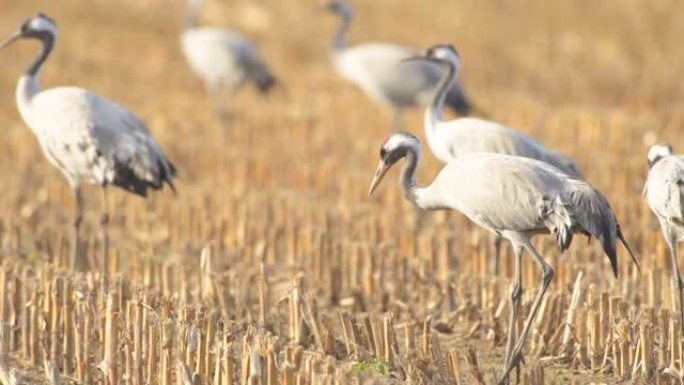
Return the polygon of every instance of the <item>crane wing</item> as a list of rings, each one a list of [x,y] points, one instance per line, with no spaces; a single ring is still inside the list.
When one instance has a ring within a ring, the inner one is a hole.
[[[549,213],[549,202],[555,202],[562,191],[563,174],[543,163],[525,158],[498,154],[481,153],[464,155],[447,164],[429,187],[436,197],[448,207],[455,208],[480,225],[495,232],[504,230],[519,231],[544,230],[547,226],[545,222]]]
[[[349,48],[336,55],[336,63],[341,73],[375,98],[402,106],[413,105],[417,102],[421,92],[431,92],[439,78],[439,69],[431,63],[415,62],[402,63],[401,61],[416,54],[413,50],[399,45],[376,43],[369,43]]]
[[[82,180],[102,184],[113,184],[133,192],[144,196],[148,187],[159,189],[165,181],[171,186],[175,170],[143,122],[131,112],[120,105],[83,89],[72,87],[63,87],[47,90],[37,95],[32,102],[40,104],[42,122],[38,122],[35,127],[43,131],[37,132],[42,146],[51,161],[63,171],[72,184]]]
[[[438,131],[439,139],[442,143],[449,143],[449,156],[453,158],[470,153],[487,152],[521,156],[540,160],[553,166],[571,176],[579,177],[581,174],[576,163],[569,157],[548,149],[531,137],[513,129],[491,121],[475,118],[460,118],[444,124]]]
[[[555,235],[561,249],[567,248],[572,241],[573,233],[580,232],[598,238],[617,276],[616,239],[621,240],[636,263],[636,259],[621,233],[618,223],[608,202],[600,192],[581,180],[568,176],[556,168],[538,160],[500,154],[479,153],[462,156],[447,164],[428,188],[426,196],[433,196],[434,203],[459,210],[479,225],[497,233],[508,231],[525,233],[547,230]]]

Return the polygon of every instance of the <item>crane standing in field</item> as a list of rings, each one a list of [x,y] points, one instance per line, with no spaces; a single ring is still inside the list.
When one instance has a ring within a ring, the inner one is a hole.
[[[353,10],[348,2],[341,0],[328,3],[327,9],[340,15],[342,22],[334,37],[332,45],[332,56],[335,67],[342,76],[355,84],[376,102],[393,108],[395,129],[403,125],[402,112],[404,108],[428,104],[435,86],[439,82],[441,73],[439,67],[431,63],[413,63],[398,67],[400,61],[417,53],[413,50],[404,46],[390,43],[369,43],[347,48],[347,34],[353,18]],[[461,85],[455,78],[448,85],[445,100],[446,104],[459,114],[469,114],[473,108],[465,95]]]
[[[95,183],[101,185],[103,212],[101,218],[102,254],[99,267],[105,277],[108,251],[108,237],[107,186],[114,185],[141,196],[146,196],[148,189],[161,189],[166,182],[173,190],[174,168],[141,120],[119,104],[99,96],[85,89],[74,87],[63,87],[41,90],[40,81],[41,70],[57,39],[57,27],[55,21],[39,12],[25,21],[19,30],[0,45],[1,49],[20,39],[37,39],[43,44],[39,54],[19,79],[16,90],[16,100],[21,117],[36,136],[47,159],[63,173],[72,189],[75,208],[73,227],[72,251],[70,257],[71,268],[76,268],[79,255],[79,233],[82,216],[82,198],[79,186],[83,183]]]
[[[644,193],[651,209],[657,217],[669,250],[674,283],[678,289],[680,320],[680,326],[684,329],[684,301],[683,297],[684,283],[680,275],[677,259],[676,244],[684,239],[684,156],[678,155],[673,155],[673,150],[671,146],[666,144],[655,144],[649,150],[647,156],[650,168],[644,189]]]
[[[408,63],[417,61],[434,63],[443,68],[444,72],[431,101],[424,114],[424,127],[428,145],[438,159],[446,163],[460,156],[468,154],[482,152],[506,154],[536,159],[547,163],[556,167],[570,176],[580,177],[581,173],[575,161],[566,155],[548,149],[531,137],[513,129],[491,121],[475,118],[465,117],[445,122],[442,117],[444,105],[451,85],[457,76],[460,65],[460,58],[458,52],[450,45],[435,45],[427,50],[425,56],[416,56],[403,60]],[[500,257],[501,237],[496,237],[495,247],[494,273],[498,275]]]
[[[600,242],[611,264],[613,272],[617,277],[616,243],[618,239],[623,243],[636,265],[636,259],[625,239],[609,203],[600,192],[581,180],[571,177],[552,166],[534,159],[501,154],[481,153],[464,155],[449,162],[439,173],[433,182],[428,187],[417,187],[415,177],[421,154],[421,146],[417,137],[405,132],[399,132],[389,137],[382,145],[380,151],[380,161],[370,186],[369,194],[373,193],[390,167],[402,158],[407,158],[400,180],[405,198],[421,209],[430,210],[446,209],[459,211],[480,226],[510,241],[515,253],[515,281],[511,294],[511,312],[503,377],[500,383],[505,383],[513,367],[518,366],[522,358],[522,352],[530,327],[553,275],[553,270],[531,244],[531,239],[537,234],[553,234],[562,250],[568,249],[574,234],[579,233],[596,237]],[[520,335],[514,347],[514,327],[522,294],[521,261],[523,249],[529,253],[542,270],[542,281]]]
[[[220,115],[223,115],[223,104],[219,99],[218,92],[225,88],[232,94],[236,92],[246,83],[252,82],[262,92],[267,92],[276,84],[276,79],[254,45],[241,35],[228,30],[216,27],[198,27],[198,20],[203,0],[189,0],[185,26],[181,36],[181,44],[184,55],[190,67],[204,82],[206,89],[214,97]]]

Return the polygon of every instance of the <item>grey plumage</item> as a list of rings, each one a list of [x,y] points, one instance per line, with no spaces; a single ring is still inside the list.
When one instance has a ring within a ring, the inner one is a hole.
[[[277,82],[276,78],[255,46],[248,39],[233,31],[216,27],[198,27],[197,22],[201,6],[203,0],[189,0],[188,7],[188,13],[184,29],[181,35],[181,45],[186,60],[193,71],[197,75],[204,81],[206,89],[211,93],[215,93],[224,88],[236,93],[244,84],[251,83],[260,91],[264,93],[269,91]]]
[[[403,109],[427,104],[430,100],[435,86],[440,81],[441,73],[440,68],[432,63],[410,63],[400,64],[402,60],[417,54],[413,49],[397,44],[376,42],[360,44],[355,46],[347,47],[347,34],[353,18],[353,11],[348,1],[339,0],[328,3],[327,9],[341,16],[341,23],[334,37],[332,45],[332,57],[336,70],[345,78],[360,88],[366,95],[377,103],[389,106],[393,109],[396,124],[401,125]],[[459,114],[469,114],[472,110],[472,104],[468,99],[458,79],[454,79],[450,85],[447,105]]]
[[[42,44],[41,51],[18,82],[16,90],[17,105],[22,118],[36,136],[47,159],[63,173],[72,189],[75,203],[74,236],[72,243],[71,266],[75,268],[78,254],[79,232],[82,215],[82,202],[80,188],[81,183],[94,183],[102,186],[103,212],[101,219],[102,229],[102,244],[101,273],[106,276],[108,241],[106,226],[108,222],[107,203],[107,185],[114,185],[144,197],[149,189],[160,189],[166,183],[175,191],[173,180],[176,170],[153,138],[143,121],[121,105],[81,88],[73,87],[61,87],[44,90],[40,88],[40,72],[57,38],[57,27],[55,21],[40,12],[25,21],[20,29],[1,45],[0,49],[19,39],[38,39]]]
[[[570,216],[576,224],[577,230],[585,235],[594,237],[598,239],[611,264],[614,275],[617,279],[618,269],[616,246],[618,239],[628,251],[634,263],[638,268],[638,263],[633,252],[626,240],[605,196],[599,191],[579,179],[568,178],[567,183],[571,186],[568,206],[573,208]],[[560,237],[564,242],[558,242],[562,250],[566,250],[572,240],[573,227],[563,229],[556,234],[564,233]]]
[[[111,184],[145,197],[148,189],[158,190],[166,183],[173,189],[173,180],[176,170],[151,135],[143,121],[119,104],[101,97],[87,90],[74,87],[60,87],[46,90],[32,95],[25,94],[26,100],[30,100],[29,104],[24,103],[22,97],[20,108],[23,118],[36,135],[49,160],[60,169],[72,186],[77,186],[83,183],[94,183],[104,186]],[[30,80],[24,78],[20,83],[20,88]]]
[[[440,171],[432,183],[425,187],[417,187],[415,176],[421,154],[421,147],[417,137],[405,132],[399,132],[389,137],[381,147],[380,154],[381,159],[370,187],[369,194],[374,191],[390,167],[402,158],[407,159],[401,175],[401,184],[406,198],[420,208],[428,210],[448,209],[460,211],[476,224],[509,240],[513,247],[516,257],[515,283],[511,296],[511,312],[504,375],[500,383],[505,383],[512,368],[519,364],[529,329],[553,275],[553,270],[531,244],[531,239],[537,234],[552,233],[563,250],[569,246],[576,232],[599,238],[616,276],[617,272],[616,244],[618,240],[623,243],[636,265],[636,258],[625,240],[616,218],[606,199],[598,190],[546,163],[533,159],[502,154],[482,153],[463,155],[452,160]],[[522,293],[521,268],[521,258],[523,250],[527,251],[542,269],[542,282],[522,331],[514,348],[514,326]]]

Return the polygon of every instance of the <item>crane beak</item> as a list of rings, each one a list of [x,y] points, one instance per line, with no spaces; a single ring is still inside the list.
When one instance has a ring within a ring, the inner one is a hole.
[[[21,30],[19,30],[14,33],[8,38],[0,44],[0,49],[2,49],[10,45],[15,41],[22,37],[22,35]]]
[[[415,61],[426,60],[428,60],[424,57],[419,55],[415,55],[402,59],[400,62],[402,63]]]
[[[381,181],[385,174],[389,168],[389,166],[385,164],[384,160],[380,160],[371,183],[368,194],[371,196]]]

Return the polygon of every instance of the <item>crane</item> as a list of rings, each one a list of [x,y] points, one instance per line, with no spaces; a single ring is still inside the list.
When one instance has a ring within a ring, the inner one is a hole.
[[[441,75],[440,68],[432,63],[413,63],[402,66],[396,65],[402,60],[417,53],[412,49],[401,45],[388,43],[368,43],[351,47],[347,47],[347,34],[353,19],[353,11],[351,5],[343,0],[329,2],[325,8],[341,17],[341,23],[334,37],[332,45],[332,56],[334,65],[339,74],[359,87],[369,98],[382,105],[390,106],[393,110],[394,124],[395,128],[403,126],[402,111],[406,108],[427,104]],[[464,115],[473,111],[473,106],[466,96],[460,83],[454,78],[449,84],[445,100],[446,104],[459,114]]]
[[[181,35],[181,45],[185,58],[193,72],[203,80],[206,89],[215,99],[220,115],[224,113],[218,100],[218,92],[225,88],[231,93],[235,93],[246,83],[253,83],[261,92],[266,93],[276,84],[276,79],[256,47],[248,40],[236,32],[216,27],[198,27],[198,20],[203,0],[188,0],[188,10],[183,31]]]
[[[683,296],[684,284],[680,275],[677,259],[676,247],[677,243],[684,239],[684,155],[674,155],[672,145],[658,143],[650,147],[647,156],[649,167],[649,171],[643,192],[653,213],[657,216],[665,241],[668,246],[674,282],[678,289],[680,320],[680,325],[684,332],[684,303]]]
[[[481,227],[509,240],[513,247],[516,258],[514,284],[511,294],[511,312],[503,377],[500,383],[506,383],[511,370],[521,362],[523,349],[530,327],[553,275],[553,270],[530,242],[536,234],[553,234],[562,251],[570,246],[574,234],[579,233],[595,237],[599,240],[616,276],[617,270],[616,244],[618,239],[623,244],[638,267],[637,261],[624,237],[610,205],[602,194],[582,180],[572,177],[545,163],[534,159],[502,154],[484,153],[468,154],[456,158],[443,167],[433,182],[428,187],[417,187],[415,176],[421,157],[421,144],[415,136],[406,132],[399,132],[390,136],[380,147],[380,160],[369,189],[369,194],[373,193],[389,169],[402,158],[406,158],[406,163],[401,174],[400,180],[405,198],[423,210],[458,210]],[[517,342],[513,346],[514,328],[523,289],[521,279],[521,258],[524,250],[529,253],[542,270],[542,281]]]
[[[101,185],[102,211],[101,219],[102,254],[100,260],[100,267],[106,282],[106,271],[109,239],[107,229],[109,218],[107,207],[107,186],[113,185],[135,194],[146,197],[148,189],[159,190],[166,183],[175,191],[173,180],[176,170],[155,140],[142,120],[121,105],[79,87],[61,87],[42,90],[40,85],[41,71],[57,40],[58,30],[55,21],[43,13],[37,13],[26,20],[19,29],[0,45],[0,50],[21,39],[33,39],[41,42],[41,49],[38,55],[19,79],[16,89],[16,100],[19,112],[25,123],[35,135],[48,161],[60,170],[67,180],[72,191],[75,206],[70,261],[71,269],[76,268],[79,255],[79,237],[83,203],[80,188],[82,182]]]
[[[443,107],[451,85],[457,76],[460,62],[459,52],[451,45],[436,45],[429,48],[423,56],[418,55],[405,59],[404,62],[430,62],[442,68],[443,74],[430,103],[427,107],[424,116],[424,127],[428,145],[435,156],[444,163],[466,154],[482,152],[497,153],[533,158],[547,163],[556,167],[570,176],[581,177],[580,169],[573,159],[565,155],[549,149],[528,135],[509,127],[487,120],[470,117],[463,117],[448,121],[444,121],[442,117]],[[499,269],[501,238],[497,237],[495,245],[494,273],[498,275]]]

